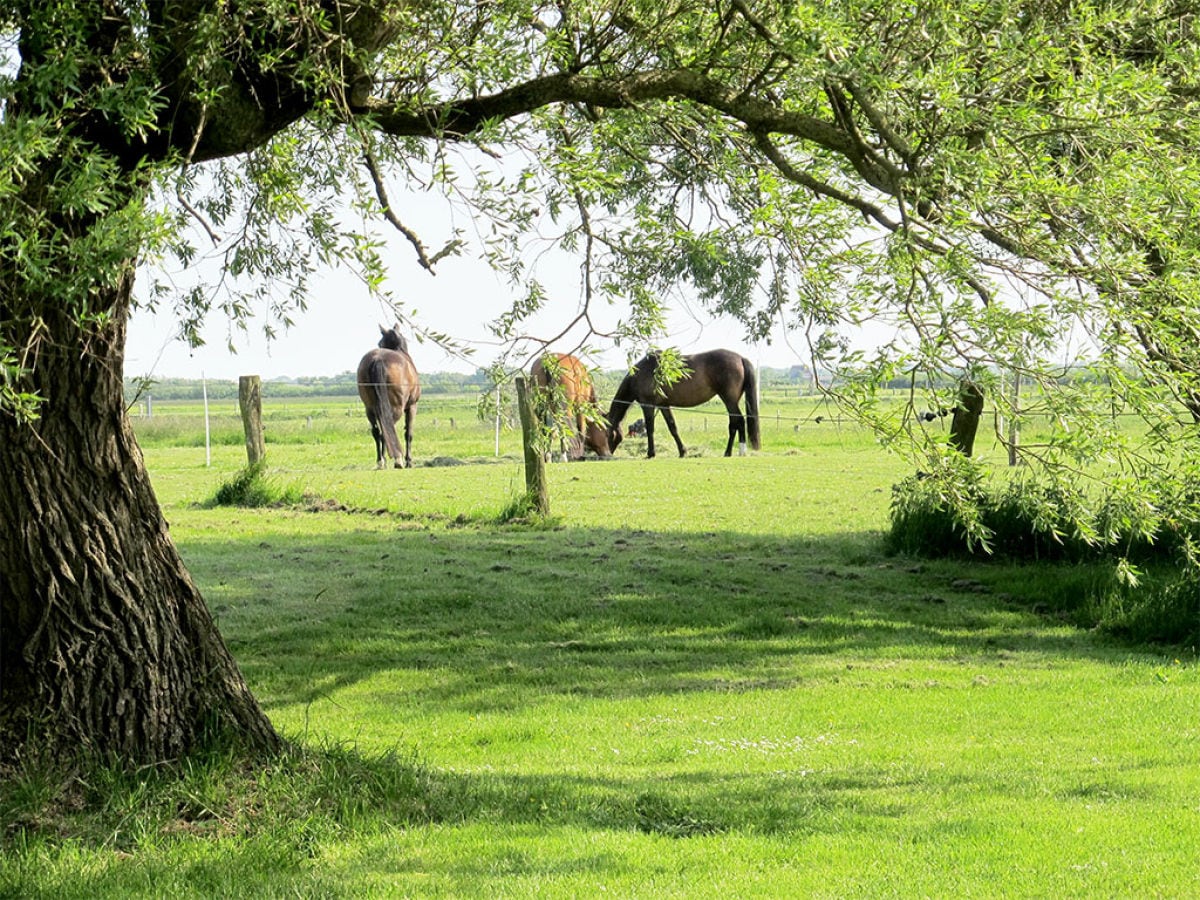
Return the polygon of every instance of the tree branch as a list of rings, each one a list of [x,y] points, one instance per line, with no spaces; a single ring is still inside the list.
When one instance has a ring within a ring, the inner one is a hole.
[[[408,240],[415,250],[420,265],[432,274],[436,275],[433,265],[419,236],[401,221],[393,210],[385,188],[383,178],[374,155],[369,146],[364,145],[363,160],[372,179],[383,216],[391,224]]]
[[[795,167],[780,151],[765,131],[752,131],[757,147],[785,178],[810,190],[819,196],[824,196],[857,210],[867,219],[875,222],[893,233],[901,228],[900,224],[888,217],[881,207],[827,184]]]
[[[596,107],[627,108],[658,100],[689,100],[739,121],[754,131],[786,134],[806,140],[847,157],[856,147],[841,128],[820,118],[788,111],[763,100],[743,97],[716,80],[685,68],[638,73],[622,78],[596,78],[570,74],[555,74],[537,78],[498,93],[478,97],[450,100],[416,111],[390,103],[373,102],[362,110],[380,130],[390,135],[463,139],[486,125],[519,117],[542,107],[560,103],[582,103]]]

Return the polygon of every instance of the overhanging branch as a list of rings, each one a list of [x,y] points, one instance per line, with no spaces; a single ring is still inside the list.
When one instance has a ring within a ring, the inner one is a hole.
[[[769,102],[745,96],[694,70],[673,69],[639,73],[620,78],[597,78],[571,74],[556,74],[537,78],[498,93],[478,97],[449,100],[417,110],[378,101],[368,104],[361,112],[370,116],[375,127],[389,135],[462,139],[492,123],[503,122],[557,103],[578,103],[600,108],[629,108],[645,102],[687,100],[723,114],[757,132],[785,134],[800,138],[844,156],[852,152],[854,146],[842,129],[823,119],[786,110]]]
[[[436,274],[432,262],[420,237],[410,228],[403,223],[396,214],[388,197],[383,178],[373,153],[368,145],[364,145],[363,157],[364,163],[373,182],[382,213],[385,219],[405,237],[414,248],[420,265],[432,274]]]

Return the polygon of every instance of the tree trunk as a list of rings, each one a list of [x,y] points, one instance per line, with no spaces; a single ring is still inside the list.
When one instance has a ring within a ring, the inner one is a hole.
[[[959,399],[952,418],[949,443],[967,457],[972,456],[974,444],[984,404],[984,395],[981,388],[971,380],[964,380],[960,387]]]
[[[0,688],[0,757],[18,758],[34,750],[56,753],[82,749],[115,755],[132,763],[173,759],[214,738],[237,740],[251,750],[273,750],[282,743],[249,691],[172,542],[123,406],[122,369],[132,273],[108,290],[112,320],[85,330],[50,300],[42,305],[48,312],[29,386],[46,399],[32,425],[0,413]]]
[[[265,441],[263,431],[261,401],[261,380],[258,375],[239,377],[239,406],[244,428],[248,465],[253,466],[261,462],[265,457]]]
[[[536,438],[539,425],[533,409],[533,400],[529,393],[525,379],[519,375],[515,381],[519,412],[522,426],[527,494],[537,512],[543,516],[548,516],[550,511],[549,494],[544,458],[538,447]]]

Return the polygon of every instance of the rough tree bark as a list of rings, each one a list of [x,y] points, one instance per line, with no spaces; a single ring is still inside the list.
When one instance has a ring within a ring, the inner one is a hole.
[[[959,399],[953,414],[950,433],[950,444],[967,457],[972,456],[979,423],[982,413],[985,399],[982,389],[972,381],[964,380],[960,387]]]
[[[173,759],[217,731],[235,734],[252,749],[274,749],[281,742],[249,691],[172,542],[122,402],[122,362],[132,274],[116,286],[109,326],[83,334],[69,315],[50,316],[31,378],[46,401],[31,425],[0,415],[0,626],[0,753],[16,754],[31,737],[48,752],[87,748],[137,761]]]
[[[149,19],[138,27],[120,5],[88,1],[60,8],[19,0],[4,22],[19,33],[20,68],[5,113],[5,127],[53,121],[62,152],[44,153],[11,174],[0,206],[0,346],[17,349],[18,366],[5,368],[14,390],[43,398],[33,423],[0,409],[0,764],[34,753],[60,755],[83,749],[138,763],[174,759],[219,736],[254,752],[278,749],[282,742],[249,691],[170,538],[124,409],[122,383],[125,339],[140,232],[138,216],[121,217],[143,201],[152,168],[237,154],[259,146],[312,108],[319,95],[305,77],[317,56],[350,87],[364,77],[358,59],[383,45],[391,27],[368,0],[328,0],[320,15],[339,30],[328,34],[297,4],[290,19],[254,7],[209,3],[148,4]],[[141,84],[157,87],[156,126],[128,128],[105,106],[126,87],[135,106]],[[198,86],[190,80],[192,53],[238,63],[207,69],[226,83]],[[82,191],[71,191],[81,170],[107,175]],[[256,53],[275,60],[274,67],[256,65]],[[325,90],[339,91],[336,77]]]

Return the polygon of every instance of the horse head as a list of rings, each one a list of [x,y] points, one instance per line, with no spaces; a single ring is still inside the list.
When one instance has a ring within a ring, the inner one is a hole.
[[[609,431],[606,420],[598,421],[588,419],[585,424],[584,439],[585,448],[594,452],[602,459],[612,458],[612,450],[609,439]]]
[[[606,434],[607,443],[610,454],[614,455],[623,438],[622,430],[619,425],[614,425],[611,420],[606,416],[603,423],[603,427]]]
[[[381,337],[377,346],[381,348],[403,352],[407,354],[408,350],[406,340],[400,332],[398,324],[386,329],[380,324]]]

